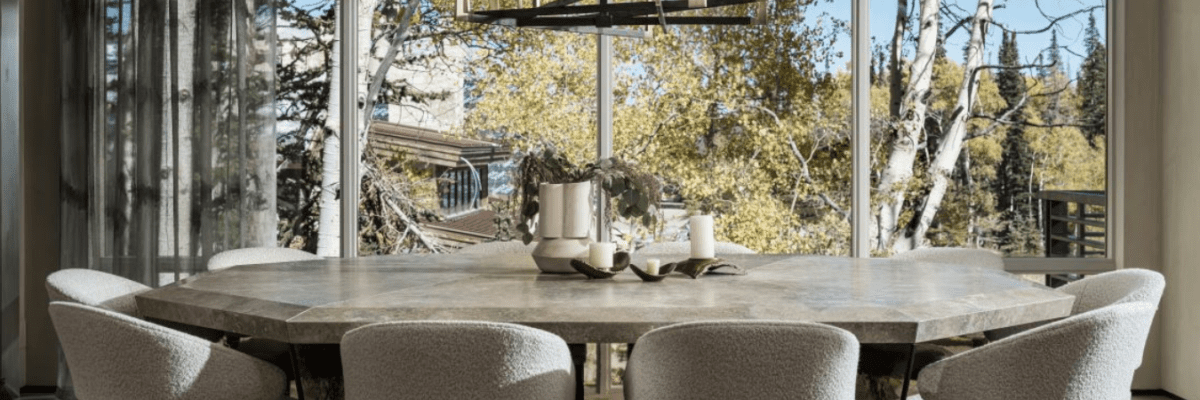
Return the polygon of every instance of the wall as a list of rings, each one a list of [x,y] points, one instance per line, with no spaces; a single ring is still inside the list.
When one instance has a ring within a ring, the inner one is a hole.
[[[1114,104],[1113,112],[1125,116],[1112,122],[1124,125],[1123,137],[1118,137],[1122,145],[1115,148],[1123,168],[1123,177],[1117,185],[1124,185],[1123,190],[1116,191],[1123,211],[1118,214],[1118,224],[1123,227],[1117,234],[1117,258],[1120,268],[1162,269],[1161,243],[1162,199],[1162,180],[1159,163],[1150,160],[1161,160],[1162,148],[1160,101],[1160,40],[1158,22],[1161,10],[1161,1],[1131,0],[1117,6],[1117,24],[1111,54],[1115,60],[1124,60],[1124,65],[1117,65],[1112,74],[1125,77],[1124,82],[1115,81],[1113,97],[1124,97],[1124,104]],[[1137,372],[1133,385],[1135,389],[1161,389],[1160,347],[1159,334],[1161,321],[1157,321],[1152,329],[1144,354],[1142,367]]]
[[[19,248],[20,242],[18,218],[20,211],[18,190],[0,190],[0,374],[8,384],[20,385],[19,350],[18,335],[19,317],[18,302]],[[0,0],[0,54],[5,54],[0,59],[0,188],[12,188],[20,186],[19,165],[19,72],[18,57],[9,56],[18,54],[19,0]]]
[[[1163,216],[1163,239],[1164,273],[1167,279],[1167,287],[1160,313],[1162,320],[1162,381],[1164,389],[1183,398],[1200,399],[1200,269],[1196,266],[1200,259],[1200,211],[1200,150],[1200,87],[1200,28],[1200,2],[1193,0],[1166,0],[1163,5],[1161,20],[1163,155]]]
[[[18,277],[21,322],[19,326],[20,367],[23,378],[20,386],[22,393],[52,390],[57,381],[57,344],[47,310],[48,299],[44,285],[46,276],[59,268],[60,140],[62,105],[60,52],[59,48],[61,5],[59,1],[25,0],[21,2],[20,81],[24,87],[37,90],[22,90],[20,94],[21,110],[20,114],[22,201],[20,273]],[[6,281],[15,277],[5,274]],[[16,386],[16,382],[7,382],[11,386]]]

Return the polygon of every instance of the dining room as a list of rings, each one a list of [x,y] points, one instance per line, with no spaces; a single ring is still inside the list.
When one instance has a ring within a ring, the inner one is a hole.
[[[488,1],[450,0],[118,0],[54,1],[0,0],[0,168],[0,399],[372,399],[379,398],[644,399],[1200,399],[1200,359],[1197,254],[1200,120],[1189,106],[1200,94],[1198,4],[1187,0],[845,0]]]

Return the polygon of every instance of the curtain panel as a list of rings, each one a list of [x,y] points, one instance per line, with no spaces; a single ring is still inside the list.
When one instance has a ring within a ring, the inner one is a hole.
[[[62,0],[68,16],[64,22],[64,111],[62,185],[62,268],[91,268],[109,271],[156,287],[204,270],[207,258],[231,247],[274,246],[277,236],[276,179],[279,162],[276,155],[275,106],[277,45],[275,10],[270,0]]]

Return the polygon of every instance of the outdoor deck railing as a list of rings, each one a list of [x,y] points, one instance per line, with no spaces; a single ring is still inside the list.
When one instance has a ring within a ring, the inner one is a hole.
[[[1104,257],[1106,253],[1106,231],[1107,227],[1106,214],[1107,199],[1104,191],[1041,191],[1034,196],[1040,200],[1045,218],[1043,222],[1043,233],[1046,257]]]

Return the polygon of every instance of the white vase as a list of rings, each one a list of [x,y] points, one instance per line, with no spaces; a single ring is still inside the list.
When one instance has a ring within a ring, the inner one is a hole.
[[[550,239],[562,237],[563,217],[563,185],[543,183],[539,185],[539,191],[538,236]]]
[[[561,237],[577,239],[590,237],[590,231],[592,218],[590,193],[592,186],[590,181],[563,184],[563,224]]]
[[[571,259],[584,259],[588,257],[590,239],[553,238],[549,239],[543,238],[532,251],[532,256],[539,270],[548,273],[578,273],[570,264]]]

